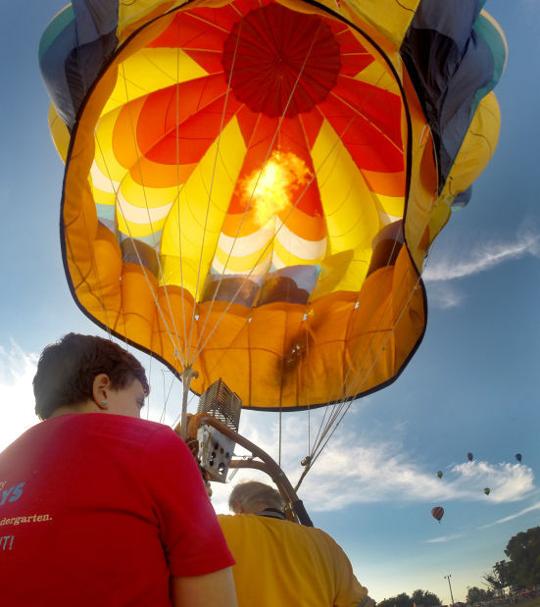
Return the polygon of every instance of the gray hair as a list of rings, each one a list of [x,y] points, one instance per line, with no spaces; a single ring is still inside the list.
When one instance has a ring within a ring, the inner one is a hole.
[[[272,487],[263,483],[256,481],[246,481],[236,485],[232,491],[229,498],[229,506],[230,510],[237,514],[241,512],[248,513],[258,513],[268,508],[272,508],[283,511],[284,503],[278,491]]]

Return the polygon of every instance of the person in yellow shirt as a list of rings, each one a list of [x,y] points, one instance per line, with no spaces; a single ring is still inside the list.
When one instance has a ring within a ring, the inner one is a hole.
[[[229,498],[229,506],[234,515],[222,515],[218,517],[225,538],[236,562],[233,571],[237,591],[239,607],[372,607],[374,602],[368,595],[368,590],[360,584],[354,575],[351,564],[345,553],[329,535],[320,529],[300,525],[287,520],[283,512],[283,504],[280,494],[272,487],[256,481],[250,481],[236,485]]]

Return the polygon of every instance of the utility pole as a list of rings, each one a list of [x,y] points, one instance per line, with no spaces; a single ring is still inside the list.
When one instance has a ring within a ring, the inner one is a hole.
[[[452,591],[451,582],[450,577],[451,579],[451,574],[449,574],[444,576],[444,578],[448,580],[449,587],[450,591],[451,601],[452,607],[454,604],[454,600]]]

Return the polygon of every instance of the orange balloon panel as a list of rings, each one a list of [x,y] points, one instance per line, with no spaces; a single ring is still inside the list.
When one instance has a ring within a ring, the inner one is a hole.
[[[176,8],[138,27],[118,50],[87,96],[71,137],[63,199],[63,233],[66,267],[76,300],[91,317],[133,343],[153,352],[178,372],[191,365],[199,374],[191,386],[199,393],[220,377],[251,407],[294,408],[330,403],[369,392],[393,380],[410,358],[426,327],[425,294],[418,273],[431,238],[429,227],[438,184],[431,150],[432,142],[419,102],[398,60],[383,53],[357,22],[351,23],[328,10],[299,2],[237,0]],[[422,165],[422,179],[413,170]]]

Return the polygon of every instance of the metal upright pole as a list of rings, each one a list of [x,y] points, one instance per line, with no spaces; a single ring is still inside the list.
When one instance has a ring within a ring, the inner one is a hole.
[[[185,368],[185,369],[181,376],[182,380],[183,390],[182,406],[181,421],[181,436],[184,441],[187,437],[187,409],[189,392],[190,388],[191,380],[198,377],[198,373],[189,366]]]
[[[451,584],[450,577],[451,579],[451,574],[449,574],[443,577],[448,580],[449,587],[450,591],[451,600],[452,602],[452,606],[454,605],[454,601]]]

